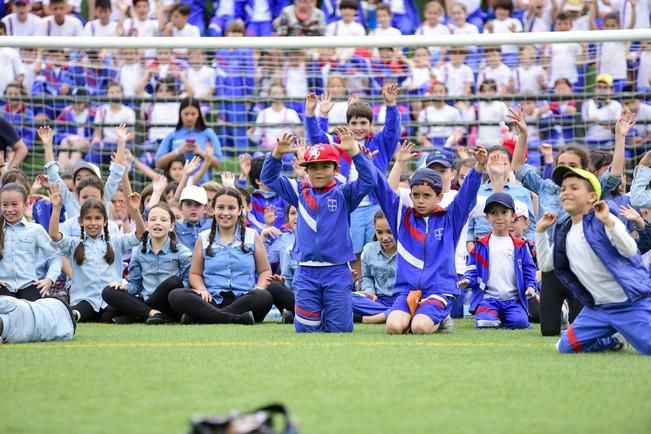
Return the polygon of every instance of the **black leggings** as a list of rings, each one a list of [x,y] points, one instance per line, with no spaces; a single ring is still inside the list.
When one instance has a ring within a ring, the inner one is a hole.
[[[560,335],[561,329],[561,308],[564,301],[567,300],[569,308],[569,320],[571,324],[582,309],[582,305],[579,300],[574,297],[570,290],[563,286],[553,271],[542,273],[542,286],[540,302],[540,318],[541,334],[544,336],[551,336]]]
[[[282,310],[286,310],[294,312],[295,300],[294,294],[292,290],[287,287],[283,284],[278,282],[272,282],[267,286],[266,290],[272,295],[273,299],[273,303],[282,313]]]
[[[169,296],[169,302],[171,306],[179,315],[184,314],[190,315],[196,322],[213,324],[222,323],[239,323],[241,314],[251,311],[256,322],[262,322],[267,314],[270,310],[273,303],[273,298],[270,292],[265,290],[257,289],[251,291],[237,298],[230,292],[223,293],[223,299],[220,304],[216,304],[213,298],[210,303],[204,301],[198,293],[191,289],[183,288],[179,288],[171,292]]]
[[[112,307],[108,306],[107,308],[101,308],[99,312],[96,312],[90,303],[84,300],[83,300],[75,305],[70,306],[71,309],[79,312],[80,316],[79,322],[91,322],[110,323],[115,315],[115,311]]]
[[[176,276],[172,276],[161,283],[146,301],[125,291],[108,287],[103,290],[102,296],[105,301],[120,314],[125,314],[134,316],[143,319],[148,318],[149,312],[153,309],[157,310],[177,320],[181,317],[173,310],[169,304],[168,297],[172,290],[183,286],[182,280]]]
[[[28,301],[35,301],[41,298],[41,294],[35,284],[33,284],[16,292],[11,292],[5,287],[0,287],[0,295],[9,296]]]

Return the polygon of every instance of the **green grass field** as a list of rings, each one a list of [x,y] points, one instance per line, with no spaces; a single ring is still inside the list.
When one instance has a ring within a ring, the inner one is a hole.
[[[541,338],[536,327],[528,331],[474,330],[469,320],[458,321],[453,334],[428,336],[386,336],[381,326],[359,326],[352,335],[297,335],[291,326],[268,324],[250,327],[236,326],[149,326],[80,325],[75,339],[69,342],[0,346],[0,379],[3,390],[0,408],[0,433],[183,433],[189,416],[196,414],[224,414],[233,409],[245,410],[274,401],[286,402],[300,424],[302,433],[644,433],[651,432],[651,360],[630,349],[625,353],[577,355],[558,355],[554,349],[555,338]]]

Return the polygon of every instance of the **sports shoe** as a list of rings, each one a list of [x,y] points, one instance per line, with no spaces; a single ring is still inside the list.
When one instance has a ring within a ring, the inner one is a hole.
[[[567,301],[564,301],[562,306],[561,309],[561,330],[566,330],[569,326],[569,307]]]
[[[122,324],[120,325],[130,324],[134,323],[134,322],[133,318],[129,315],[124,314],[126,315],[119,315],[112,318],[111,321],[115,324]]]
[[[80,322],[81,318],[81,315],[79,311],[77,310],[73,310],[73,315],[75,323],[76,323]]]
[[[183,313],[180,320],[181,324],[197,324],[197,322],[193,317],[188,314]]]
[[[294,314],[291,310],[283,309],[282,313],[281,322],[283,324],[293,324],[294,322]]]
[[[624,337],[621,333],[618,332],[611,336],[618,342],[616,346],[611,350],[613,351],[626,351],[629,345],[625,338]]]
[[[170,323],[174,320],[164,313],[160,312],[157,312],[157,313],[153,315],[148,317],[145,322],[145,324],[150,325],[156,325]]]
[[[254,325],[255,323],[255,319],[253,314],[252,311],[248,311],[240,315],[238,323],[246,325]]]
[[[452,318],[448,315],[445,319],[443,319],[439,325],[438,331],[441,333],[449,333],[453,331],[454,329],[454,322]]]
[[[409,308],[412,318],[415,314],[417,308],[422,297],[422,291],[420,290],[413,290],[409,292],[407,299],[407,304]]]

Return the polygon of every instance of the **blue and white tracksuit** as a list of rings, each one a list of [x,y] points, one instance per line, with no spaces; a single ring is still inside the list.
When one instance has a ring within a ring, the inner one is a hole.
[[[394,291],[395,301],[391,309],[409,313],[406,299],[411,290],[422,290],[422,299],[416,313],[428,316],[436,325],[449,315],[453,299],[460,294],[458,287],[454,253],[463,228],[476,202],[477,193],[481,184],[482,175],[473,168],[469,172],[461,188],[452,203],[445,209],[439,207],[428,217],[419,216],[414,209],[404,204],[398,195],[392,191],[385,178],[383,173],[377,172],[377,182],[374,192],[386,217],[392,232],[397,240],[397,267]]]
[[[393,289],[395,282],[395,274],[396,270],[397,254],[389,256],[383,251],[379,241],[366,244],[361,256],[362,265],[361,288],[362,292],[357,292],[353,293],[353,309],[354,313],[364,316],[371,316],[376,314],[385,313],[393,304],[394,299],[393,294]],[[373,300],[364,293],[374,294],[377,298]]]
[[[298,209],[297,232],[296,244],[299,255],[299,266],[293,278],[292,285],[296,295],[295,316],[295,327],[298,332],[351,332],[353,328],[352,295],[352,275],[347,263],[355,259],[350,234],[350,214],[373,188],[376,176],[372,165],[366,156],[359,153],[352,158],[359,172],[359,180],[343,185],[337,185],[333,182],[324,188],[314,188],[305,182],[298,183],[294,180],[279,176],[283,160],[268,155],[264,163],[261,174],[261,181],[268,187],[279,194],[285,201]]]
[[[513,257],[517,291],[517,297],[505,300],[487,297],[485,291],[490,272],[489,256],[490,258],[489,242],[491,233],[473,242],[474,246],[467,259],[468,265],[463,278],[470,281],[469,286],[472,290],[472,298],[470,308],[470,312],[476,315],[477,327],[487,326],[492,327],[502,326],[506,328],[529,328],[528,313],[528,303],[525,290],[530,287],[536,288],[536,266],[525,241],[517,238],[511,237],[514,246]]]
[[[387,172],[388,166],[396,150],[400,139],[401,125],[401,117],[397,106],[388,106],[386,112],[386,119],[385,126],[379,134],[371,135],[363,143],[370,151],[378,151],[372,162],[383,175]],[[355,254],[361,253],[365,245],[373,240],[374,232],[373,218],[378,209],[376,200],[371,196],[364,199],[360,205],[353,213],[351,217],[351,227],[355,229],[351,234]],[[319,119],[314,117],[306,117],[305,121],[308,141],[312,144],[327,143],[332,143],[339,140],[323,131],[327,128],[327,119],[323,118]],[[356,180],[356,173],[348,177],[349,180]],[[356,168],[351,171],[356,172]]]
[[[542,260],[544,252],[549,256],[549,247],[545,234],[537,234],[537,247],[538,259],[541,269],[552,267],[559,279],[585,306],[557,343],[557,349],[562,353],[585,352],[613,349],[618,342],[611,336],[618,331],[636,350],[645,355],[651,355],[651,276],[638,251],[635,255],[628,257],[621,255],[608,237],[605,227],[596,217],[593,211],[583,217],[583,230],[586,241],[627,297],[627,301],[601,304],[596,304],[590,289],[585,287],[572,270],[566,251],[566,238],[572,226],[570,219],[558,224],[555,229],[552,259]]]
[[[274,192],[271,191],[255,190],[251,193],[251,209],[248,213],[247,218],[251,226],[255,228],[259,234],[265,227],[264,215],[265,209],[271,206],[275,207],[276,218],[274,222],[273,226],[279,229],[283,226],[285,219],[286,202]]]

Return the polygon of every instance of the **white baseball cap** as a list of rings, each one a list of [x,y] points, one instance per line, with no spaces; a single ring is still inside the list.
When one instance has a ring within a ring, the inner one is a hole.
[[[516,218],[520,217],[524,217],[529,218],[529,213],[528,208],[524,202],[516,200],[515,203],[515,216]]]
[[[180,198],[180,202],[183,202],[185,200],[190,200],[198,203],[202,205],[207,205],[208,201],[207,193],[203,187],[193,185],[185,187],[182,191]]]

